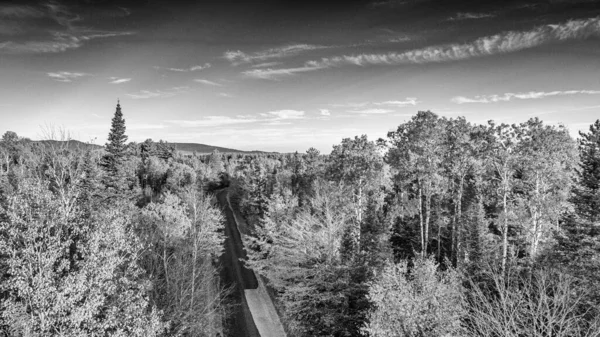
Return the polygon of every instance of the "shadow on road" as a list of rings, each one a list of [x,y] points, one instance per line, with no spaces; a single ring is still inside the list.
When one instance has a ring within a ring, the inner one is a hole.
[[[221,282],[223,286],[232,290],[229,299],[233,306],[232,311],[225,323],[227,336],[234,337],[260,337],[252,317],[244,295],[244,289],[255,289],[259,286],[254,272],[246,268],[240,260],[240,258],[245,260],[247,256],[242,243],[241,236],[236,224],[234,216],[227,199],[227,190],[220,190],[216,195],[219,204],[223,210],[226,220],[225,229],[224,233],[226,237],[224,244],[224,251],[220,258],[221,269],[220,274]]]

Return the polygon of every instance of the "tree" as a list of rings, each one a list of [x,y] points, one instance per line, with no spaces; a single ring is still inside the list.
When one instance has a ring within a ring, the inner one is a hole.
[[[352,202],[354,206],[354,219],[356,225],[352,227],[350,235],[360,252],[360,227],[363,220],[363,213],[366,206],[366,194],[379,186],[383,177],[383,159],[376,146],[372,141],[368,141],[367,135],[359,137],[343,139],[341,145],[335,145],[329,157],[328,168],[329,174],[333,181],[346,184],[352,189],[353,193],[352,198]]]
[[[19,137],[15,132],[11,131],[6,131],[0,140],[0,153],[2,157],[5,167],[5,173],[8,173],[12,164],[16,162],[19,155],[19,145],[18,147]]]
[[[582,299],[582,293],[575,290],[575,279],[555,269],[541,269],[528,273],[522,273],[512,265],[506,265],[503,270],[488,269],[484,274],[488,282],[470,281],[467,296],[467,302],[470,309],[466,318],[466,325],[468,332],[464,335],[473,337],[486,336],[518,337],[523,336],[593,337],[598,336],[600,332],[600,316],[590,320],[586,320],[583,313],[579,312],[577,308]]]
[[[578,170],[576,171],[577,175],[577,183],[573,191],[574,196],[573,201],[579,215],[592,223],[600,221],[600,119],[589,127],[589,133],[580,132],[579,147],[579,153],[581,162]]]
[[[302,207],[295,213],[284,209],[297,206],[297,200],[289,194],[280,198],[273,198],[257,238],[246,244],[256,248],[248,251],[248,265],[256,272],[266,277],[270,285],[280,293],[279,298],[285,309],[285,315],[294,333],[300,336],[312,336],[357,335],[352,329],[359,321],[352,322],[352,313],[348,301],[348,288],[352,286],[347,267],[341,263],[341,254],[342,234],[348,228],[350,208],[345,199],[348,189],[330,182],[319,180],[314,185],[315,196],[311,198],[309,207]]]
[[[516,128],[518,141],[517,152],[519,153],[518,178],[515,185],[517,192],[515,196],[521,212],[521,222],[526,232],[526,238],[529,245],[529,256],[532,260],[536,257],[539,247],[546,239],[550,238],[551,228],[557,229],[560,216],[570,207],[567,203],[570,193],[574,167],[577,160],[577,156],[575,144],[564,127],[544,126],[541,120],[534,118]]]
[[[462,234],[465,230],[459,226],[463,223],[462,213],[465,184],[467,177],[476,161],[475,153],[476,147],[472,134],[473,133],[472,126],[462,117],[449,120],[446,129],[446,146],[447,150],[444,162],[452,186],[454,210],[452,220],[451,243],[451,260],[456,266],[460,261],[462,256],[463,250],[462,244],[463,240]]]
[[[107,188],[119,191],[125,188],[125,184],[123,175],[121,171],[121,167],[125,159],[127,146],[125,145],[128,138],[125,134],[126,130],[125,121],[122,113],[120,104],[118,102],[114,116],[111,122],[111,128],[108,137],[108,141],[105,146],[106,153],[102,160],[102,165],[105,172],[105,178],[103,182]]]
[[[388,263],[370,286],[368,298],[374,303],[373,309],[370,313],[368,323],[363,331],[374,337],[415,337],[438,336],[463,336],[464,331],[461,325],[461,321],[466,309],[464,305],[459,275],[454,270],[438,271],[438,265],[430,258],[419,258],[414,261],[414,267],[409,270],[408,261],[404,260],[396,264]]]
[[[147,249],[141,261],[147,273],[151,275],[154,286],[151,301],[164,312],[165,317],[170,321],[170,334],[177,335],[211,336],[215,333],[221,312],[224,295],[218,285],[216,269],[212,262],[221,251],[224,238],[220,231],[222,227],[223,217],[218,209],[211,206],[210,200],[192,185],[182,191],[183,200],[173,194],[167,192],[160,203],[152,202],[142,209],[139,221],[139,228]]]
[[[497,195],[501,199],[502,211],[498,220],[502,223],[501,227],[502,239],[502,269],[506,267],[508,259],[508,241],[509,223],[512,213],[511,207],[514,184],[514,177],[518,160],[518,154],[516,151],[516,143],[517,145],[515,126],[504,124],[496,125],[493,121],[489,121],[486,134],[487,138],[486,163],[489,167],[491,172],[491,180]]]
[[[91,217],[84,216],[77,204],[66,203],[59,195],[50,191],[48,182],[30,178],[22,182],[18,191],[9,198],[6,210],[7,221],[0,223],[0,231],[5,234],[0,239],[3,264],[7,267],[0,286],[2,293],[3,322],[8,328],[7,334],[13,336],[80,336],[101,335],[124,336],[157,336],[165,329],[157,311],[150,308],[145,295],[148,284],[137,264],[136,258],[142,249],[131,229],[126,207],[103,211]]]
[[[396,131],[389,132],[388,137],[391,147],[386,156],[386,161],[397,170],[396,183],[401,190],[412,190],[416,201],[419,218],[420,236],[420,250],[423,257],[427,255],[428,248],[431,217],[431,208],[432,198],[445,190],[444,181],[442,174],[442,161],[445,152],[444,139],[446,120],[429,111],[420,111],[410,121],[399,126]]]

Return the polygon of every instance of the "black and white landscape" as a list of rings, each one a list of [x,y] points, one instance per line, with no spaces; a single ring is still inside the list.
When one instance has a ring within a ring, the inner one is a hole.
[[[82,0],[0,1],[0,336],[224,336],[521,337],[600,337],[600,2],[589,0],[466,1],[462,0],[250,1]]]

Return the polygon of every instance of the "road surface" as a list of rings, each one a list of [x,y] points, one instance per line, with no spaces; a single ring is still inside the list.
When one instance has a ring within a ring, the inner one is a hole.
[[[221,269],[220,274],[222,284],[227,288],[231,287],[232,291],[230,298],[234,305],[225,323],[227,336],[234,337],[260,337],[257,329],[253,321],[249,308],[245,299],[244,289],[253,289],[259,286],[257,280],[252,271],[244,267],[239,258],[246,259],[246,254],[244,250],[239,231],[236,224],[234,216],[227,199],[227,189],[217,192],[217,199],[223,210],[226,219],[225,229],[224,233],[226,237],[224,244],[224,253],[220,256]]]
[[[245,260],[247,256],[243,246],[242,236],[238,227],[238,221],[243,221],[240,214],[235,214],[228,199],[227,188],[218,192],[216,196],[226,218],[225,231],[226,238],[224,244],[224,252],[220,258],[221,268],[221,281],[225,287],[231,287],[232,291],[230,298],[234,305],[233,310],[225,323],[227,336],[236,337],[286,337],[285,333],[271,299],[268,294],[263,283],[257,278],[252,270],[246,268],[240,260]]]

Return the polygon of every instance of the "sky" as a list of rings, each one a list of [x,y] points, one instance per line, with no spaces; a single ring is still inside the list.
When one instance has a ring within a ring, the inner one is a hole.
[[[486,123],[489,119],[505,123],[520,123],[534,117],[568,127],[573,137],[600,117],[600,1],[580,0],[461,1],[455,0],[268,1],[196,1],[182,2],[158,0],[116,1],[0,1],[0,132],[15,131],[18,135],[34,139],[44,138],[50,130],[67,130],[73,139],[104,145],[116,104],[120,100],[130,141],[141,142],[148,138],[173,142],[193,142],[246,150],[302,152],[313,146],[326,154],[344,138],[365,134],[372,140],[382,137],[419,111],[429,110],[448,118],[463,116],[473,123]]]

